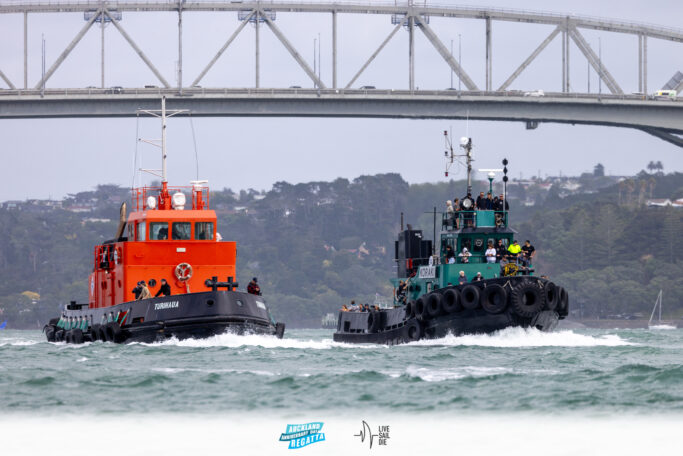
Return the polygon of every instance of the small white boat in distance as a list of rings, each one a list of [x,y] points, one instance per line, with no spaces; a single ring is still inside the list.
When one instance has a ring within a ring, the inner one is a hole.
[[[650,319],[648,323],[648,329],[653,330],[666,330],[677,329],[677,327],[673,321],[662,321],[661,317],[662,307],[662,291],[661,288],[652,311]],[[655,321],[653,321],[655,313],[658,309],[658,319]]]

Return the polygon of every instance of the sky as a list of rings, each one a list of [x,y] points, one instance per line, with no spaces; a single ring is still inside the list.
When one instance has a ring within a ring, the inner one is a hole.
[[[535,131],[518,122],[362,119],[266,118],[171,118],[168,130],[168,166],[171,185],[185,185],[196,176],[195,150],[198,157],[199,179],[208,179],[212,188],[269,190],[276,181],[300,182],[326,181],[341,177],[352,179],[360,175],[395,172],[411,183],[444,181],[443,130],[452,130],[454,138],[466,135],[473,137],[476,168],[497,168],[504,157],[509,159],[511,176],[577,175],[602,162],[608,174],[629,175],[643,169],[650,160],[661,160],[667,172],[683,170],[683,155],[678,147],[636,130],[612,127],[541,124]],[[58,198],[106,183],[128,187],[133,184],[136,149],[144,168],[159,168],[159,150],[136,141],[136,131],[141,138],[159,138],[159,123],[155,119],[118,119],[0,120],[0,200],[35,198]],[[555,12],[680,27],[683,3],[675,0],[634,0],[614,1],[467,0],[468,5]],[[338,25],[338,81],[343,87],[393,28],[387,15],[340,15]],[[187,13],[184,17],[184,82],[188,86],[238,25],[236,13]],[[177,16],[173,13],[124,13],[122,24],[171,84],[175,84]],[[493,22],[493,86],[498,87],[553,29],[548,25]],[[82,14],[37,14],[29,16],[29,87],[37,84],[41,70],[41,36],[46,39],[46,59],[49,66],[85,23]],[[276,23],[312,67],[314,39],[321,42],[321,78],[331,87],[331,21],[328,14],[278,14]],[[484,22],[479,20],[431,18],[430,25],[448,46],[453,41],[455,55],[461,42],[463,66],[479,87],[484,86],[485,58]],[[254,28],[248,25],[201,82],[202,87],[251,87],[254,82]],[[161,85],[113,27],[105,29],[105,86],[139,87],[148,84]],[[51,78],[47,87],[84,87],[100,85],[100,29],[93,27]],[[581,31],[596,50],[600,39],[604,63],[626,93],[637,91],[637,37],[596,31]],[[408,88],[408,33],[402,29],[354,84],[399,89]],[[310,81],[269,29],[261,29],[261,87],[312,86]],[[561,91],[561,43],[558,36],[509,89]],[[0,18],[0,69],[18,86],[23,80],[23,16],[3,14]],[[677,70],[683,71],[683,44],[652,39],[648,41],[648,92],[661,88]],[[416,33],[416,86],[423,89],[443,89],[450,86],[451,71],[421,32]],[[571,44],[571,86],[578,91],[597,91],[597,78],[578,49]],[[448,177],[464,177],[463,169],[454,169]],[[154,177],[144,175],[135,182],[149,183]],[[439,4],[459,5],[454,1],[440,0]]]

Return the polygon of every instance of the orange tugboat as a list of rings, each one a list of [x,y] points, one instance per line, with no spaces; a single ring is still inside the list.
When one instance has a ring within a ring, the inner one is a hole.
[[[189,187],[169,187],[166,178],[166,150],[165,146],[166,114],[165,99],[162,99],[162,108],[159,113],[162,121],[162,152],[161,187],[134,188],[132,197],[133,211],[126,221],[126,204],[122,204],[120,222],[114,238],[94,248],[93,272],[89,276],[89,299],[87,304],[72,302],[65,307],[60,316],[53,319],[43,328],[48,341],[75,343],[98,340],[118,343],[134,341],[152,342],[172,338],[203,338],[226,332],[273,335],[283,338],[285,324],[273,321],[263,296],[236,291],[238,284],[235,280],[236,242],[222,242],[217,231],[217,215],[209,206],[209,191],[205,181],[193,181]]]

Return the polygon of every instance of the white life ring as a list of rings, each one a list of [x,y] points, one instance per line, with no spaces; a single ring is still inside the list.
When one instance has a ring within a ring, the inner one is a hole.
[[[175,268],[175,275],[178,280],[182,282],[189,280],[192,276],[193,270],[192,266],[188,263],[179,263]]]

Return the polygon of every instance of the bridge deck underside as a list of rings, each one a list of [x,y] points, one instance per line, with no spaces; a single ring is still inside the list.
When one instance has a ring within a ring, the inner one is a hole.
[[[670,133],[683,134],[683,102],[606,100],[598,101],[587,100],[508,98],[502,100],[495,97],[469,97],[369,96],[283,96],[253,95],[228,95],[168,96],[168,103],[175,109],[186,109],[194,116],[210,116],[333,117],[436,119],[459,119],[466,118],[484,120],[548,122],[613,126],[662,130]],[[0,118],[114,117],[133,117],[138,109],[157,109],[160,96],[138,95],[105,95],[101,96],[36,97],[20,96],[6,96],[0,99]]]

